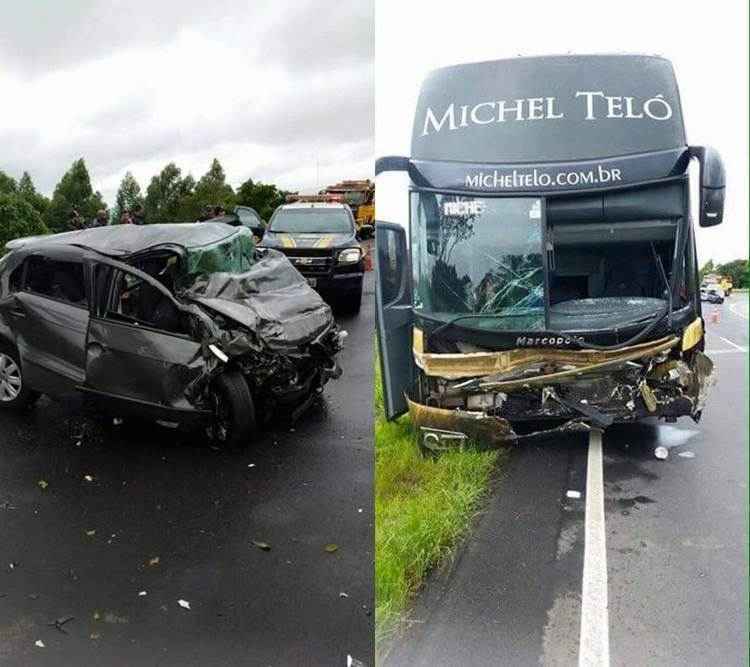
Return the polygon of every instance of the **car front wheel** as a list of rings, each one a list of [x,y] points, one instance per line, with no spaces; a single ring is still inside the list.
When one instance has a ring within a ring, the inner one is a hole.
[[[1,347],[0,352],[0,408],[7,409],[20,409],[28,405],[38,398],[39,394],[29,389],[24,381],[20,362],[16,351],[8,347]]]
[[[237,371],[227,371],[218,376],[214,383],[213,389],[215,410],[214,421],[212,429],[213,440],[224,449],[235,450],[247,447],[256,435],[257,426],[254,402],[246,381],[242,374]]]

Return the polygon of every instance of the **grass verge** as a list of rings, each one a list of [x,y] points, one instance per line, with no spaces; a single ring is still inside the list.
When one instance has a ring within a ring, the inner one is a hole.
[[[415,435],[408,418],[404,417],[394,422],[388,422],[383,418],[381,381],[378,364],[376,360],[375,398],[376,402],[375,430],[376,464],[375,493],[375,557],[376,641],[379,646],[395,632],[411,599],[430,570],[448,555],[468,529],[482,497],[486,491],[499,452],[467,450],[441,454],[437,459],[423,458],[419,452]]]

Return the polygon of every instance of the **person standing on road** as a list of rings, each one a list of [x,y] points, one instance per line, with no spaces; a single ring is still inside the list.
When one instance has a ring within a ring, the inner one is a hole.
[[[143,206],[139,204],[131,211],[130,216],[132,224],[138,225],[142,225],[146,224],[145,215],[145,211]]]
[[[73,207],[70,213],[68,223],[70,229],[74,230],[83,229],[85,226],[85,222],[83,218],[80,214],[77,208]]]
[[[213,216],[213,207],[210,205],[205,205],[198,219],[198,222],[204,222],[210,220]]]
[[[86,228],[92,228],[105,226],[109,224],[109,221],[107,212],[105,209],[101,209],[97,212],[96,216]]]

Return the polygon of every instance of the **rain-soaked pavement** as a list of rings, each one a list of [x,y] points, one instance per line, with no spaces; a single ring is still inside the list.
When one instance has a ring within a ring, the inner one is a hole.
[[[736,293],[720,307],[704,305],[708,331],[707,348],[716,365],[718,380],[699,425],[683,418],[675,424],[616,426],[603,433],[603,455],[605,562],[600,564],[607,578],[610,665],[745,665],[748,652],[747,619],[748,521],[748,294]],[[587,480],[587,437],[574,435],[556,441],[520,448],[511,456],[474,531],[450,566],[433,575],[409,616],[412,625],[392,647],[384,663],[388,666],[578,665]],[[654,450],[659,444],[668,448],[667,460],[655,459]]]
[[[114,425],[84,418],[76,405],[41,400],[27,415],[0,414],[0,665],[345,665],[348,655],[372,664],[372,355],[373,309],[372,274],[368,274],[361,314],[338,319],[350,335],[341,358],[344,376],[326,386],[324,404],[308,412],[295,426],[279,424],[241,455],[211,451],[198,435],[182,434],[151,424]],[[253,545],[253,541],[270,545],[268,552]]]

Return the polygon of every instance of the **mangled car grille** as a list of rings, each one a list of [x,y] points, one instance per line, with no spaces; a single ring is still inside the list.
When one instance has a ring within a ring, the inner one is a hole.
[[[308,277],[324,276],[330,274],[333,266],[333,256],[331,250],[320,250],[312,249],[295,248],[287,250],[282,249],[287,258],[303,276]]]

